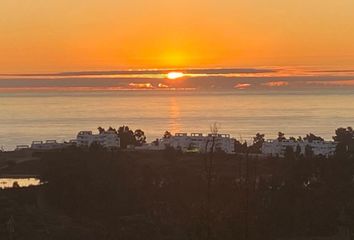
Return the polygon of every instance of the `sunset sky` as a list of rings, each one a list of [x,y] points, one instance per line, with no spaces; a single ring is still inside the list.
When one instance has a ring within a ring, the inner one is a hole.
[[[250,1],[228,0],[156,0],[150,1],[140,0],[0,0],[0,73],[40,73],[72,71],[162,68],[192,68],[284,66],[349,67],[354,66],[354,0],[310,0],[306,1],[290,0],[254,0]]]

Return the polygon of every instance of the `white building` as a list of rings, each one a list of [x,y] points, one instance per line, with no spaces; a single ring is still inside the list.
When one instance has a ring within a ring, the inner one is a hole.
[[[61,149],[65,147],[65,143],[59,143],[55,140],[47,140],[45,141],[33,141],[31,145],[31,149],[36,150],[50,150]]]
[[[161,144],[164,146],[168,145],[183,152],[210,152],[213,145],[213,140],[215,140],[214,145],[214,151],[222,151],[229,154],[235,154],[235,139],[231,138],[229,134],[209,134],[205,136],[201,133],[192,133],[190,136],[186,133],[177,133],[173,136],[161,139]]]
[[[81,131],[77,134],[77,138],[76,141],[78,146],[85,146],[89,147],[92,143],[97,143],[101,145],[106,148],[119,148],[120,146],[120,140],[117,133],[114,131],[105,131],[97,134],[93,134],[92,131]]]
[[[306,146],[310,147],[314,155],[319,156],[317,155],[322,155],[326,157],[334,155],[336,148],[336,142],[330,141],[322,141],[318,140],[310,141],[305,140],[301,141],[297,141],[286,139],[281,141],[277,140],[268,140],[264,142],[261,149],[263,154],[271,156],[275,156],[284,157],[285,152],[287,147],[291,147],[295,153],[299,145],[301,152],[299,153],[305,155]]]
[[[30,149],[30,146],[28,145],[17,145],[15,149],[15,151],[18,151]]]

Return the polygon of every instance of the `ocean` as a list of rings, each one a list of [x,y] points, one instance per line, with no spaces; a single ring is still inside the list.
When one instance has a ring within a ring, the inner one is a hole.
[[[336,128],[341,127],[354,126],[354,89],[328,90],[284,91],[257,90],[253,91],[165,91],[146,90],[126,91],[60,91],[0,92],[0,146],[9,151],[21,144],[29,144],[34,140],[43,140],[54,139],[60,141],[74,139],[78,131],[85,130],[96,130],[98,126],[106,128],[110,126],[117,128],[123,125],[127,125],[133,129],[143,129],[149,141],[162,137],[164,131],[179,132],[198,132],[209,133],[210,125],[217,121],[220,133],[228,133],[239,140],[251,142],[253,137],[257,132],[264,133],[267,138],[274,138],[280,130],[288,136],[303,136],[310,132],[331,140]]]

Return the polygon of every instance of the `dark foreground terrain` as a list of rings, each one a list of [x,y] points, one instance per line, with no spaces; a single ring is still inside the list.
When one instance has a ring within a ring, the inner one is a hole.
[[[210,155],[184,154],[171,150],[160,152],[106,152],[99,148],[87,150],[72,149],[35,155],[38,159],[10,165],[2,169],[0,173],[37,174],[47,183],[41,186],[22,189],[0,190],[0,220],[1,226],[0,239],[8,239],[8,221],[13,216],[15,232],[13,239],[215,239],[350,239],[354,228],[354,160],[351,154],[343,154],[329,159],[289,155],[284,159],[259,159],[255,157],[225,155],[220,153]]]

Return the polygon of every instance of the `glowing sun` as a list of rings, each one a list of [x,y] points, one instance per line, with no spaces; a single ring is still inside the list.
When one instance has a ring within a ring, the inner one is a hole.
[[[185,75],[181,72],[170,72],[167,74],[167,78],[170,79],[175,79],[183,77]]]

